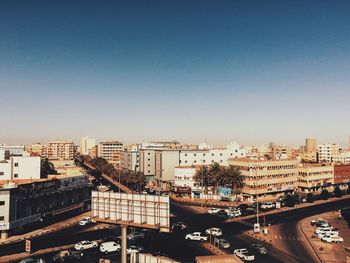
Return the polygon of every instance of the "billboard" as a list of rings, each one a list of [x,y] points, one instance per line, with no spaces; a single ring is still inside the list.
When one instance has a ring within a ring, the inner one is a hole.
[[[230,200],[232,194],[232,190],[231,188],[219,187],[218,190],[219,196],[222,201],[222,199],[226,200]]]
[[[170,232],[170,204],[168,196],[167,196],[136,194],[132,193],[130,194],[126,193],[108,192],[92,191],[91,202],[92,216],[97,221],[118,224],[122,224],[130,226],[154,229],[158,229],[163,232]]]

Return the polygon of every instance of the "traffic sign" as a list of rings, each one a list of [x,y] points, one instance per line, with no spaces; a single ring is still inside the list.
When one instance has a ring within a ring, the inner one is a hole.
[[[31,252],[31,241],[30,240],[26,240],[25,245],[25,251],[29,253]]]

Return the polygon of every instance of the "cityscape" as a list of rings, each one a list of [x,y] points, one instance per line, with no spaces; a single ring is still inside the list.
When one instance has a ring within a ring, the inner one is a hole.
[[[350,109],[350,34],[350,4],[346,1],[239,1],[97,1],[6,1],[0,1],[0,103],[3,109],[0,133],[0,262],[41,263],[61,262],[138,263],[222,263],[256,262],[283,263],[350,263],[350,126],[348,120]]]

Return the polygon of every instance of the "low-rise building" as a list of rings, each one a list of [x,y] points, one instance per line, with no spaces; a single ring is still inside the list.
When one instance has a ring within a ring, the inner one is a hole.
[[[86,211],[90,209],[90,198],[91,194],[88,185],[88,180],[81,170],[76,168],[70,169],[66,168],[65,170],[60,170],[61,174],[52,176],[45,179],[31,179],[13,180],[10,182],[6,180],[0,180],[0,225],[1,239],[6,239],[9,235],[13,234],[29,225],[35,226],[35,223],[66,213],[73,212],[71,213]]]
[[[314,193],[318,194],[325,189],[329,191],[333,191],[334,177],[334,165],[328,165],[322,164],[324,165],[314,164],[305,164],[302,166],[298,167],[298,191],[301,193]]]
[[[0,161],[0,180],[6,180],[27,179],[40,179],[41,157],[33,157],[13,156],[6,160]]]
[[[24,154],[25,149],[24,145],[18,145],[12,146],[4,145],[0,145],[0,161],[2,160],[6,160],[10,159],[11,156],[23,156]]]
[[[244,179],[244,186],[241,192],[245,195],[254,196],[265,196],[274,198],[294,191],[297,186],[297,160],[269,160],[241,158],[242,159],[229,159],[228,164],[233,166],[239,168]]]
[[[335,164],[334,167],[334,183],[337,184],[342,184],[349,183],[350,181],[350,164]]]

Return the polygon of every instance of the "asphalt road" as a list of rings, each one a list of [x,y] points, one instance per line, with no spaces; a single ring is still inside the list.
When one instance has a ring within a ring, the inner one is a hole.
[[[231,248],[226,251],[231,252],[235,249],[244,247],[249,248],[252,243],[256,241],[242,233],[252,227],[248,225],[254,223],[255,219],[246,220],[244,223],[236,222],[227,223],[221,218],[213,215],[205,214],[194,214],[184,206],[173,204],[170,209],[175,216],[171,222],[180,221],[188,223],[189,229],[183,232],[169,233],[159,233],[155,231],[147,231],[145,239],[136,242],[145,248],[147,252],[159,252],[181,262],[194,262],[195,256],[211,254],[202,248],[196,241],[188,241],[184,239],[185,234],[195,231],[200,231],[204,232],[208,227],[219,227],[223,230],[224,236],[231,244]],[[278,214],[266,215],[265,217],[266,223],[279,226],[280,231],[279,235],[288,236],[298,236],[298,222],[303,218],[334,210],[350,207],[350,199],[339,201],[296,210],[286,211]],[[111,235],[116,236],[120,235],[118,228],[111,229],[95,230],[79,233],[83,227],[75,226],[65,230],[33,240],[33,247],[35,250],[47,248],[52,248],[68,244],[73,244],[84,239],[91,240],[97,240]],[[256,255],[256,262],[314,262],[314,257],[309,248],[305,246],[305,242],[298,242],[283,240],[284,244],[287,249],[287,253],[276,248],[267,246],[269,251],[267,255]],[[79,262],[96,262],[103,256],[97,249],[91,250],[85,252],[85,257]],[[0,252],[2,255],[11,253],[16,250],[23,251],[24,243],[17,243],[7,247],[1,247]],[[119,257],[116,253],[108,256],[113,262],[117,262]],[[49,253],[42,256],[47,259],[52,258],[53,254]]]

